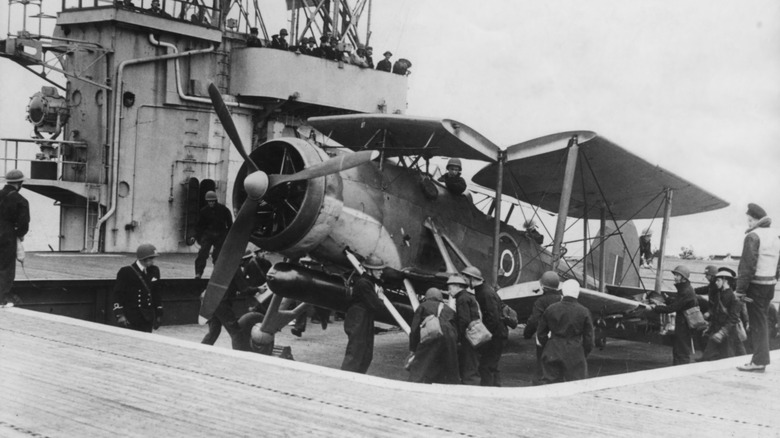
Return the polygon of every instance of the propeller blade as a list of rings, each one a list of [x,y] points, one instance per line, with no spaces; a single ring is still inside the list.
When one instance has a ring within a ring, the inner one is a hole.
[[[340,155],[309,167],[293,174],[282,174],[268,175],[269,181],[268,189],[281,184],[288,182],[307,180],[340,172],[357,166],[370,161],[380,154],[378,151],[362,151],[360,152]]]
[[[239,153],[248,165],[252,166],[254,170],[259,170],[257,166],[249,157],[238,134],[237,130],[229,111],[225,104],[221,94],[214,83],[210,83],[208,89],[212,104],[218,117],[230,139]]]
[[[225,293],[233,278],[246,249],[248,239],[254,227],[256,210],[258,205],[258,201],[247,198],[243,204],[225,240],[206,289],[199,313],[199,322],[203,324],[212,317],[214,312],[224,297]]]

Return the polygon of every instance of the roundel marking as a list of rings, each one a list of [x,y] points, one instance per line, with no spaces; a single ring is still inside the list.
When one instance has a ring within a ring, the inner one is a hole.
[[[499,246],[498,281],[499,287],[504,287],[516,284],[519,280],[522,267],[522,258],[517,243],[513,237],[506,233],[499,233]]]

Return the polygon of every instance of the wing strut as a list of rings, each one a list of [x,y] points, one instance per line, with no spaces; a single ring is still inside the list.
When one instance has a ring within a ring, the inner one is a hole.
[[[432,233],[435,241],[442,257],[445,263],[446,271],[451,274],[457,274],[458,271],[451,259],[440,234],[433,221],[430,217],[427,217],[424,222],[424,226],[429,229]]]
[[[503,170],[506,159],[506,151],[502,150],[498,150],[497,165],[498,163],[496,197],[494,202],[495,208],[495,220],[493,242],[493,259],[491,276],[492,284],[498,285],[499,256],[500,246],[501,203],[503,187]]]
[[[575,135],[570,138],[568,148],[569,148],[566,165],[561,196],[558,211],[558,215],[552,251],[553,259],[553,268],[557,269],[561,256],[561,246],[566,224],[566,220],[568,216],[569,206],[573,185],[573,181],[576,168],[576,163],[579,151],[578,136]]]
[[[663,270],[665,249],[669,226],[669,221],[671,216],[673,189],[666,189],[664,204],[664,217],[662,227],[662,232],[660,246],[660,255],[658,258],[658,265],[656,273],[654,292],[657,296],[660,292],[662,287],[663,275]]]
[[[398,324],[401,329],[409,335],[411,331],[410,327],[402,317],[398,311],[385,295],[380,286],[375,288],[377,295],[383,303],[388,311]],[[350,251],[345,249],[344,252],[346,256],[358,273],[362,274],[366,271],[364,268],[354,255]]]

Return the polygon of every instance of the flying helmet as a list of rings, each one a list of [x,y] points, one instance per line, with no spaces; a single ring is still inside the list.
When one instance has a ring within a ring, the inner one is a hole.
[[[448,170],[450,170],[450,167],[457,167],[457,170],[462,170],[462,166],[461,161],[459,158],[450,158],[447,163],[446,168]]]
[[[480,281],[484,281],[484,278],[482,276],[481,271],[477,268],[473,266],[468,266],[462,270],[461,273],[467,277],[471,277]]]
[[[381,258],[377,256],[372,254],[373,255],[369,255],[363,263],[363,266],[368,269],[373,269],[380,270],[387,266],[386,265]]]
[[[553,271],[546,271],[542,276],[539,281],[541,287],[554,290],[557,290],[560,283],[559,277],[557,273]]]
[[[15,183],[24,181],[25,178],[23,172],[17,169],[13,169],[9,171],[8,171],[5,176],[7,184],[8,183]]]
[[[144,260],[149,258],[158,257],[155,246],[151,244],[146,243],[138,246],[137,251],[137,260]]]
[[[565,280],[561,286],[562,295],[570,297],[578,298],[580,287],[579,283],[573,279]]]
[[[684,279],[689,280],[690,276],[690,272],[688,268],[687,267],[682,265],[679,265],[671,271],[674,273],[681,275]]]
[[[205,200],[208,201],[217,201],[217,196],[215,192],[213,191],[208,191],[205,195]]]

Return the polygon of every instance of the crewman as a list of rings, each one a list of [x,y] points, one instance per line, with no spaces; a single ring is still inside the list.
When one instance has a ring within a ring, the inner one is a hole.
[[[25,178],[23,173],[17,169],[12,169],[5,174],[6,184],[0,192],[0,307],[13,307],[14,303],[8,296],[13,286],[15,278],[18,242],[23,242],[29,228],[30,216],[29,202],[19,193]]]
[[[538,226],[533,219],[529,219],[524,223],[524,227],[525,235],[535,242],[539,245],[542,245],[544,241],[544,237],[538,230]]]
[[[198,221],[196,228],[195,240],[199,243],[200,249],[195,261],[195,278],[201,278],[206,266],[210,251],[213,263],[216,263],[225,239],[233,222],[232,214],[226,206],[218,202],[216,193],[213,191],[209,191],[204,195],[207,205],[200,210]]]
[[[753,355],[749,363],[737,368],[741,371],[763,372],[770,361],[769,350],[768,309],[774,296],[775,285],[780,277],[780,231],[771,227],[771,219],[763,208],[753,203],[749,203],[747,213],[748,229],[744,238],[743,249],[738,268],[736,295],[747,303],[747,309],[749,320],[749,337],[751,341]]]
[[[658,313],[675,313],[675,331],[673,335],[673,365],[687,364],[691,362],[692,356],[692,344],[693,330],[689,327],[683,312],[698,305],[695,294],[689,280],[690,276],[690,272],[687,267],[680,265],[672,270],[674,277],[674,283],[678,294],[671,305],[651,305],[651,308]]]
[[[375,313],[381,309],[383,305],[377,293],[380,284],[382,269],[386,266],[380,257],[371,254],[363,263],[366,272],[359,276],[351,289],[351,294],[344,322],[344,330],[348,337],[348,341],[341,369],[365,374],[370,366],[373,357]]]
[[[426,293],[424,302],[419,305],[414,314],[410,328],[409,345],[410,351],[414,353],[414,358],[410,366],[409,382],[426,383],[455,384],[460,383],[458,361],[456,316],[455,311],[444,303],[442,291],[436,288],[430,288]],[[442,337],[423,343],[419,342],[422,322],[431,315],[438,317],[442,333]]]
[[[461,175],[462,167],[460,158],[450,158],[446,166],[447,173],[438,178],[438,182],[443,182],[448,191],[454,195],[460,195],[464,193],[467,187],[464,179]]]
[[[289,44],[285,38],[288,36],[288,32],[286,28],[282,28],[279,33],[277,38],[273,39],[271,47],[282,50],[289,50]]]
[[[528,319],[523,332],[524,339],[530,339],[536,333],[539,321],[544,312],[550,305],[561,301],[562,297],[561,291],[558,288],[560,281],[558,274],[553,271],[546,271],[539,280],[542,295],[535,300],[531,314]],[[544,346],[549,339],[545,336],[537,336],[536,350],[537,366],[534,379],[534,383],[539,383],[542,376],[542,366],[541,359]]]
[[[541,383],[545,384],[584,379],[588,377],[587,363],[586,359],[594,347],[594,328],[590,312],[577,301],[580,285],[575,279],[565,280],[561,288],[563,296],[562,300],[549,306],[545,311],[540,319],[537,337],[550,333],[550,338],[544,347],[542,355],[542,375]]]
[[[402,58],[394,62],[392,69],[392,73],[404,76],[407,76],[411,74],[411,70],[410,72],[409,69],[412,65],[410,61],[406,59]]]
[[[477,350],[472,346],[466,336],[466,332],[471,322],[480,319],[479,307],[476,298],[466,289],[468,285],[465,279],[460,275],[455,275],[449,276],[448,283],[448,291],[449,295],[455,298],[455,302],[457,318],[458,348],[458,359],[461,383],[465,385],[480,385],[479,366],[479,358]]]
[[[159,288],[160,270],[154,263],[158,254],[155,247],[147,243],[139,245],[136,252],[137,260],[131,265],[122,267],[118,272],[113,291],[114,297],[113,312],[118,326],[138,331],[151,332],[160,326],[163,315],[161,292]]]
[[[492,336],[491,340],[478,348],[479,358],[479,372],[482,386],[492,386],[501,387],[499,364],[505,344],[508,338],[508,330],[502,319],[502,301],[494,289],[484,281],[480,270],[473,266],[468,266],[461,272],[475,293],[475,297],[481,310],[483,323]]]
[[[357,50],[350,54],[350,63],[359,67],[364,68],[368,68],[368,64],[366,59],[366,55],[365,46],[359,43]]]
[[[259,37],[259,32],[257,27],[250,27],[250,35],[247,41],[247,47],[263,47],[263,41]]]
[[[373,69],[375,67],[373,59],[373,49],[371,46],[367,46],[365,50],[365,55],[366,61],[368,68]]]
[[[376,70],[380,71],[391,72],[392,68],[392,63],[390,59],[393,55],[391,51],[387,51],[383,53],[384,58],[377,63]]]
[[[734,330],[740,318],[740,304],[729,285],[729,280],[734,278],[730,272],[723,270],[715,273],[715,281],[716,291],[710,298],[709,326],[707,330],[708,340],[705,350],[700,360],[705,361],[715,360],[734,356],[735,339],[738,343]]]
[[[640,262],[640,268],[652,268],[653,253],[651,246],[651,241],[653,233],[650,228],[646,228],[641,235],[639,240]]]
[[[710,311],[710,305],[713,301],[713,296],[718,294],[719,290],[716,284],[716,275],[718,271],[717,267],[713,265],[709,265],[705,267],[703,274],[707,281],[706,285],[695,288],[693,289],[697,297],[697,301],[705,318],[708,318],[708,314]],[[704,295],[708,296],[706,300],[700,297]]]
[[[160,0],[152,0],[151,5],[149,11],[155,14],[159,15],[163,17],[169,18],[172,16],[166,12],[162,9],[160,4]]]
[[[336,54],[335,50],[331,44],[330,39],[327,35],[323,35],[320,39],[320,46],[314,49],[313,56],[314,56],[330,60],[336,60]]]
[[[253,251],[247,249],[235,274],[220,303],[214,311],[213,316],[207,321],[208,331],[200,343],[213,346],[221,333],[223,325],[233,340],[235,335],[240,329],[238,322],[238,318],[233,310],[231,300],[238,296],[249,296],[258,292],[259,288],[265,281],[259,283],[249,283],[247,269],[251,260],[255,255]],[[235,341],[233,347],[235,349],[241,349],[236,347]]]

